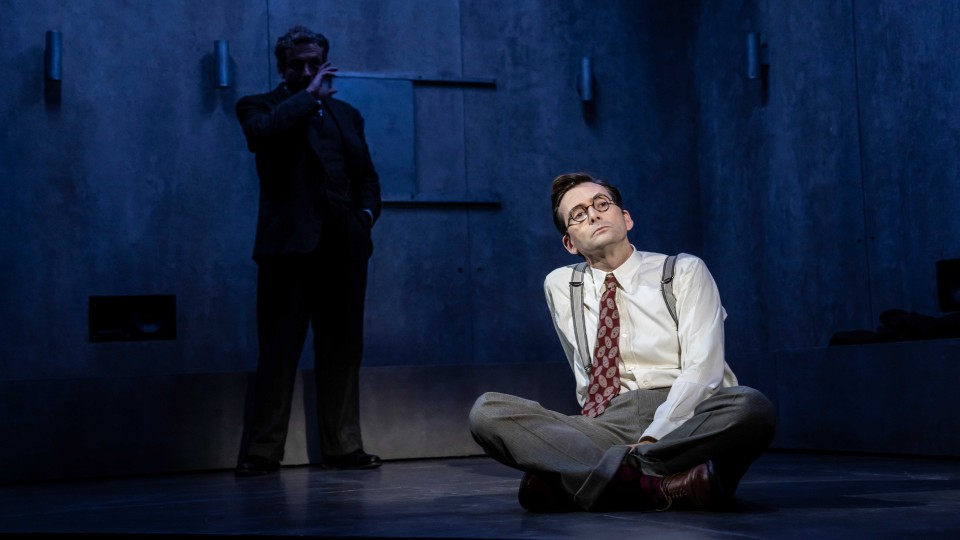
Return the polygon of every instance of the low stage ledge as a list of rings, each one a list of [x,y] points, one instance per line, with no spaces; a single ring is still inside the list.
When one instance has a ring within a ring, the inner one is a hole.
[[[0,432],[7,434],[0,455],[1,462],[17,466],[0,468],[0,483],[25,482],[209,470],[235,467],[243,434],[245,400],[253,385],[253,373],[216,373],[134,377],[0,381]],[[387,460],[470,456],[483,455],[469,433],[467,416],[477,396],[486,391],[501,391],[540,400],[544,405],[575,414],[578,409],[573,397],[573,378],[566,363],[532,364],[362,367],[361,380],[361,417],[365,448]],[[298,378],[284,465],[300,465],[321,462],[315,419],[315,395],[312,370],[303,370]]]
[[[243,436],[244,408],[253,377],[251,373],[216,373],[137,377],[0,381],[0,431],[6,435],[0,459],[11,466],[0,469],[0,483],[29,482],[234,468]],[[764,391],[778,407],[779,423],[773,449],[959,457],[960,436],[953,408],[960,339],[774,351],[769,357],[774,361],[751,379],[748,369],[741,380]],[[474,456],[483,453],[470,436],[466,417],[476,397],[486,391],[500,391],[534,399],[548,407],[574,414],[579,410],[573,399],[573,378],[566,363],[508,364],[364,367],[362,371],[361,414],[366,449],[388,460]],[[314,416],[315,397],[311,371],[303,371],[298,380],[284,465],[300,465],[320,462]]]

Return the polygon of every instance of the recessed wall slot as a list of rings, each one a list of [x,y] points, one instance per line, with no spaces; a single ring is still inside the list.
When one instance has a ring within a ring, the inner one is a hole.
[[[129,296],[89,296],[89,342],[137,341],[152,340],[176,340],[176,295],[131,295]]]

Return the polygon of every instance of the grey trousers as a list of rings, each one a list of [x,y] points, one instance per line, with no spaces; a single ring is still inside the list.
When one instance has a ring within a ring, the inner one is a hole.
[[[546,409],[536,402],[505,394],[491,392],[480,395],[469,414],[472,435],[488,455],[508,466],[525,471],[559,474],[563,487],[583,509],[590,510],[622,463],[626,462],[645,474],[660,477],[687,470],[712,459],[716,472],[727,494],[732,495],[749,466],[765,451],[773,437],[776,420],[775,408],[761,392],[748,387],[738,386],[721,389],[698,405],[692,417],[656,443],[638,446],[631,452],[630,445],[635,443],[652,421],[656,409],[666,398],[669,389],[629,391],[616,396],[600,417],[570,416]]]

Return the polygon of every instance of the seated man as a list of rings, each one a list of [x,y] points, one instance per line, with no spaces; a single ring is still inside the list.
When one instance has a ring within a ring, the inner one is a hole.
[[[579,274],[572,265],[554,270],[545,279],[545,292],[552,319],[574,374],[582,415],[569,416],[543,408],[539,403],[510,395],[490,392],[479,397],[470,413],[471,433],[488,455],[509,466],[525,471],[518,494],[521,506],[529,511],[711,509],[729,502],[745,471],[766,449],[774,434],[775,410],[765,396],[756,390],[740,385],[724,359],[723,323],[726,316],[713,278],[700,258],[681,253],[674,261],[661,254],[637,251],[627,239],[634,222],[623,207],[619,190],[607,182],[582,173],[561,175],[552,182],[553,217],[567,251],[586,260]]]

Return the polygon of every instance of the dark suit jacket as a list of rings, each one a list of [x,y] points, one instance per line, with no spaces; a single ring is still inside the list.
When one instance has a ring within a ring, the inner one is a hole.
[[[259,212],[253,258],[314,251],[319,243],[325,209],[359,212],[368,209],[376,220],[381,210],[380,184],[365,139],[363,118],[357,110],[345,102],[331,98],[323,100],[324,122],[333,120],[342,137],[344,158],[349,182],[323,184],[324,174],[317,132],[310,127],[309,119],[320,107],[316,100],[304,90],[291,95],[282,83],[273,92],[243,97],[237,103],[236,112],[246,138],[249,150],[256,154],[256,166],[260,181]]]

